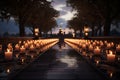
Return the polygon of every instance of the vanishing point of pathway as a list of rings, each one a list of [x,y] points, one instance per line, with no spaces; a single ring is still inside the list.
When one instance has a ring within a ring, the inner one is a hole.
[[[57,44],[43,54],[35,61],[22,71],[11,80],[106,80],[98,73],[88,64],[86,62],[78,53],[66,44]]]

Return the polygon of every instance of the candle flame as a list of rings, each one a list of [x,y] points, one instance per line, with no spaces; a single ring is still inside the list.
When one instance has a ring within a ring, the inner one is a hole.
[[[10,69],[7,69],[7,73],[10,73]]]
[[[7,52],[10,52],[10,49],[7,49]]]
[[[111,55],[114,53],[110,50],[109,53]]]

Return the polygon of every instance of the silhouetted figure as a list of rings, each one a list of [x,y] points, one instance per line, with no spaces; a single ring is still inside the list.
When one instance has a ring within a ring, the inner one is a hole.
[[[64,34],[63,34],[61,29],[59,29],[58,38],[59,36],[59,42],[62,43],[64,42]]]

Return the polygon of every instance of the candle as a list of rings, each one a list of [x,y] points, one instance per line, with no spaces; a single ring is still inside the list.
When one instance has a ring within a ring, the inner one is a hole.
[[[8,60],[12,60],[12,51],[11,53],[10,49],[7,49],[6,53],[5,51],[5,59]]]
[[[13,51],[13,48],[11,43],[9,43],[8,46],[7,46],[10,51]]]
[[[28,43],[26,43],[24,44],[25,48],[29,49],[28,48]]]
[[[107,49],[110,49],[111,48],[111,44],[109,42],[107,45]]]
[[[30,48],[31,51],[34,51],[35,48],[34,45],[31,45]]]
[[[23,46],[21,46],[20,50],[21,52],[25,52],[25,47]]]
[[[91,44],[89,47],[89,51],[93,51],[93,46]]]
[[[94,54],[99,55],[100,53],[100,48],[97,46],[94,50]]]
[[[39,43],[36,43],[36,48],[39,48],[40,47]]]
[[[86,44],[83,44],[82,47],[82,49],[86,49]]]
[[[109,52],[107,55],[107,59],[110,63],[111,62],[115,61],[115,54],[113,54],[113,53],[110,49]]]
[[[17,43],[15,46],[15,50],[19,50],[20,47]]]
[[[116,46],[116,51],[119,52],[120,52],[120,44]]]

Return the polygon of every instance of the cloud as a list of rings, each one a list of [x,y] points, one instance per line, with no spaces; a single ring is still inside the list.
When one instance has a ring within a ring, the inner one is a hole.
[[[63,7],[67,7],[66,6],[65,4],[61,4],[54,6],[54,10],[55,9],[59,11],[62,11]]]
[[[64,19],[66,21],[71,20],[74,16],[75,18],[74,14],[77,12],[73,11],[74,12],[68,11],[67,14],[63,15],[58,18],[60,18]]]
[[[72,19],[73,18],[75,13],[77,12],[73,11],[70,11],[73,9],[71,7],[67,7],[66,4],[66,0],[54,0],[54,2],[52,4],[54,8],[55,9],[59,11],[60,13],[60,15],[57,20],[58,25],[62,25],[64,28],[67,24],[67,21]]]

